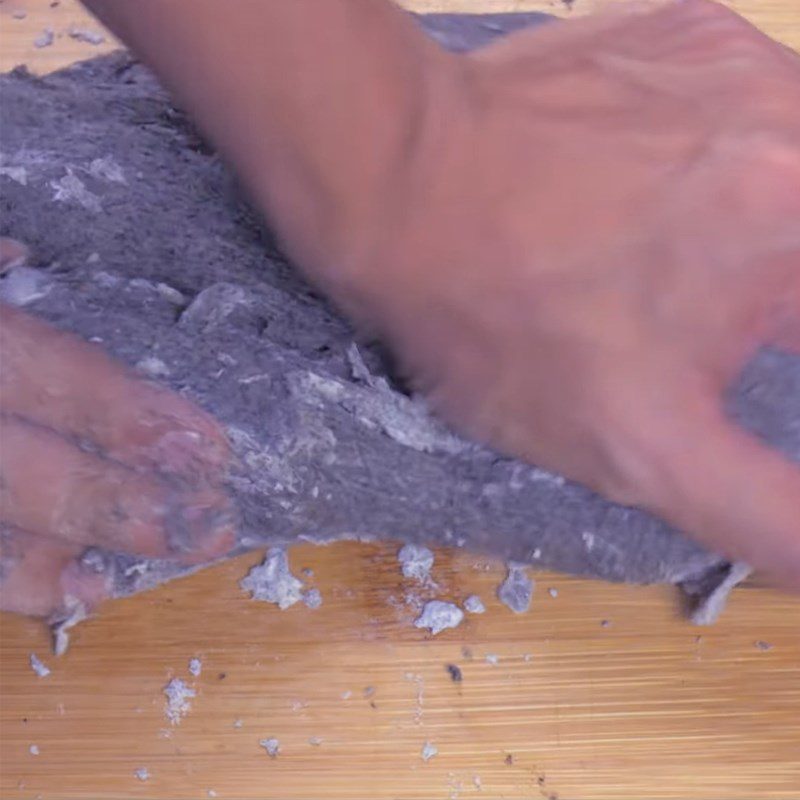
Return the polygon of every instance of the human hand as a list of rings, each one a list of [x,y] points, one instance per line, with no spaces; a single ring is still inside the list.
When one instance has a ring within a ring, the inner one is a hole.
[[[790,584],[800,583],[800,469],[725,418],[722,393],[763,343],[800,351],[800,59],[719,5],[691,0],[645,10],[639,8],[519,33],[472,55],[449,60],[448,92],[429,100],[423,121],[384,195],[373,199],[371,221],[336,260],[338,272],[323,274],[323,281],[354,317],[389,339],[410,374],[446,419],[498,449],[563,473],[616,501],[645,508],[728,556],[746,560]]]
[[[108,576],[79,558],[91,546],[143,556],[169,558],[191,563],[209,559],[228,551],[233,543],[233,512],[222,482],[230,456],[225,438],[215,421],[182,397],[134,376],[93,345],[51,327],[12,307],[0,305],[0,608],[38,616],[57,614],[76,599],[90,609],[109,593]],[[0,262],[19,252],[14,244],[1,240]]]

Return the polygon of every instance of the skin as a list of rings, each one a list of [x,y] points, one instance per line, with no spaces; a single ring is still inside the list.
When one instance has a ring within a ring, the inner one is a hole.
[[[142,555],[177,558],[192,564],[226,552],[234,541],[235,511],[221,486],[230,452],[216,421],[181,397],[142,380],[106,356],[102,350],[4,305],[0,330],[0,509],[0,602],[5,609],[42,617],[61,610],[68,596],[91,608],[109,593],[105,577],[78,558],[90,545]],[[0,244],[0,262],[8,247]]]
[[[242,177],[295,260],[359,325],[389,341],[411,377],[451,425],[508,453],[562,472],[617,501],[646,508],[730,557],[745,559],[790,587],[800,584],[800,470],[726,419],[721,396],[759,346],[767,343],[800,353],[800,59],[721,6],[700,0],[625,7],[615,12],[517,34],[467,57],[444,54],[387,2],[343,0],[237,3],[236,15],[216,0],[140,0],[135,4],[93,0],[88,5],[156,69]],[[204,558],[223,549],[231,524],[220,482],[227,456],[222,436],[212,420],[180,398],[133,378],[90,346],[11,311],[4,313],[0,409],[4,426],[2,519],[12,548],[1,589],[3,607],[41,614],[57,609],[67,588],[97,602],[105,588],[76,568],[75,555],[88,543],[145,553],[171,552],[167,518],[189,511],[191,534],[182,557]],[[92,453],[75,447],[76,437],[96,445]]]

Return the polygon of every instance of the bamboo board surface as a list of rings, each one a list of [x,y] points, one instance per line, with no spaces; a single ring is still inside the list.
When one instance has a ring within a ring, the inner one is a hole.
[[[540,574],[531,612],[517,617],[493,598],[503,567],[467,554],[439,550],[433,572],[439,598],[459,600],[476,591],[486,602],[488,612],[434,638],[413,627],[414,601],[425,594],[399,575],[394,546],[345,544],[326,547],[302,546],[291,551],[293,570],[309,567],[325,602],[315,611],[298,605],[286,611],[247,600],[236,584],[259,555],[246,556],[137,597],[111,603],[74,633],[72,649],[59,660],[48,655],[48,638],[38,622],[0,615],[0,795],[4,798],[255,798],[276,800],[480,798],[586,800],[797,800],[800,796],[800,599],[753,585],[737,590],[723,619],[711,629],[696,629],[681,619],[670,588],[619,586]],[[114,47],[111,40],[95,47],[61,35],[49,48],[35,49],[31,41],[46,27],[100,30],[72,1],[4,0],[0,4],[0,70],[24,62],[41,73]],[[744,0],[733,4],[775,37],[800,48],[800,6],[796,0]],[[518,0],[416,0],[416,9],[479,10],[539,9],[567,14],[566,7]],[[173,675],[184,679],[198,692],[186,717],[175,727],[165,719],[163,687]],[[39,679],[28,666],[33,651],[53,670]],[[281,752],[271,760],[258,740],[277,736]],[[188,674],[188,660],[197,655],[204,665],[199,678]],[[438,754],[425,763],[420,755],[426,741],[438,747]],[[453,682],[446,665],[459,666],[463,680]],[[591,4],[577,0],[571,13],[580,13]],[[150,772],[145,782],[133,773],[142,767]]]
[[[218,797],[279,800],[480,798],[585,800],[796,799],[800,796],[800,648],[798,599],[764,589],[740,588],[721,622],[701,630],[679,619],[671,589],[616,586],[547,575],[539,576],[531,612],[517,617],[492,597],[503,568],[461,553],[439,552],[433,574],[441,597],[459,599],[477,591],[489,610],[434,638],[413,627],[414,609],[402,603],[414,586],[400,576],[392,546],[341,544],[326,548],[306,546],[291,551],[292,570],[311,568],[324,605],[313,611],[300,604],[285,611],[245,598],[236,583],[259,557],[247,556],[135,598],[108,604],[102,615],[77,629],[70,651],[59,660],[49,657],[47,637],[36,622],[5,617],[0,652],[2,672],[2,797],[16,798],[204,798],[210,788]],[[198,691],[188,715],[174,728],[165,718],[163,687],[173,675],[188,681]],[[39,679],[27,663],[35,651],[53,671]],[[258,741],[278,737],[281,753],[271,760]],[[200,678],[192,678],[186,665],[196,655],[204,663]],[[426,740],[440,751],[426,763],[420,756]],[[140,783],[133,772],[145,766],[153,777]],[[462,681],[452,681],[447,664],[461,668]]]

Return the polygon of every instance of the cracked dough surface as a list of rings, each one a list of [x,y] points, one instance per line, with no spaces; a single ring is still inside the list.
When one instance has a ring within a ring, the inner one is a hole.
[[[429,416],[422,402],[403,393],[386,374],[378,345],[354,342],[353,331],[281,255],[227,171],[147,70],[122,53],[96,59],[38,80],[21,69],[0,77],[2,233],[29,243],[35,252],[36,271],[12,272],[1,282],[1,293],[58,326],[100,341],[114,356],[193,398],[223,423],[241,463],[229,480],[244,519],[235,553],[269,544],[354,538],[392,538],[425,544],[459,546],[577,574],[620,581],[707,584],[712,588],[727,577],[730,565],[644,512],[611,504],[584,488],[461,439]],[[765,351],[748,369],[730,400],[732,414],[791,457],[800,460],[800,359]],[[541,21],[541,14],[432,17],[422,22],[442,44],[465,50],[521,25]],[[136,592],[178,575],[177,566],[110,553],[102,555],[115,576],[116,595]]]

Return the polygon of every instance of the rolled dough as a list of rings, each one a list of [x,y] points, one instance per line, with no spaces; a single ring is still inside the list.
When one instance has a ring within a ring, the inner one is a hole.
[[[428,415],[423,402],[400,391],[384,369],[379,346],[355,342],[352,328],[291,268],[240,193],[232,176],[146,69],[122,52],[86,62],[40,80],[19,69],[0,77],[2,232],[32,245],[36,269],[14,269],[0,283],[0,294],[54,324],[100,342],[111,354],[187,395],[214,414],[226,428],[240,463],[229,478],[242,515],[237,553],[270,544],[361,537],[470,548],[507,559],[615,581],[688,583],[710,593],[730,576],[730,565],[647,514],[609,503],[579,485],[461,439]],[[800,360],[766,351],[750,366],[731,398],[731,413],[791,457],[800,460]],[[543,20],[539,14],[475,16],[434,15],[420,21],[440,42],[457,50],[476,46],[508,30]],[[117,596],[143,590],[182,572],[176,565],[111,553],[93,553],[113,574]]]

